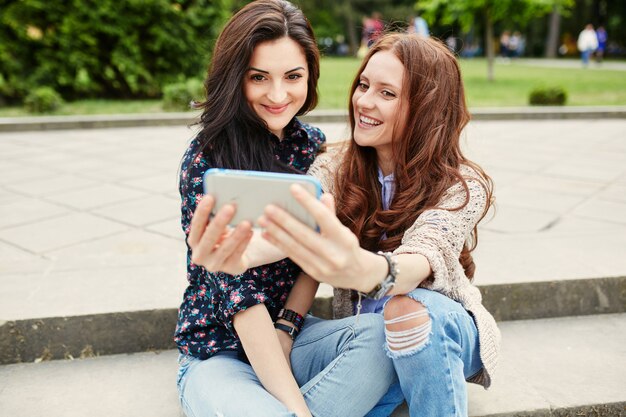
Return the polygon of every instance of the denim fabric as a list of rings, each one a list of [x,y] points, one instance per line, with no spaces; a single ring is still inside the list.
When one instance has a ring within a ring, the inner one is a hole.
[[[357,317],[350,317],[339,320],[323,320],[309,315],[301,332],[294,343],[291,355],[292,371],[313,416],[326,417],[338,417],[363,416],[380,400],[396,379],[392,361],[380,347],[384,344],[384,326],[382,317],[378,314],[364,314]],[[284,405],[265,390],[256,376],[251,366],[237,358],[237,352],[219,354],[206,360],[201,360],[185,355],[180,355],[179,364],[178,388],[182,405],[187,417],[235,417],[294,416]]]
[[[392,410],[403,402],[401,392],[408,403],[411,417],[424,416],[435,417],[468,416],[467,403],[467,391],[466,380],[478,373],[483,367],[479,352],[478,332],[472,317],[460,304],[437,292],[419,288],[406,295],[427,307],[432,326],[427,342],[416,348],[410,348],[403,351],[391,351],[385,346],[387,353],[392,359],[400,382],[392,386],[388,392],[367,417],[389,416]]]

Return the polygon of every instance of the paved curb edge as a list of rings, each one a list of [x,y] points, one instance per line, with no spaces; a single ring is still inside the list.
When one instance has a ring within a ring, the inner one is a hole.
[[[189,126],[197,120],[197,114],[184,113],[166,113],[144,114],[61,116],[47,116],[0,118],[0,132],[16,132],[73,129],[90,129],[136,127],[171,126]],[[540,120],[587,119],[626,119],[626,106],[586,107],[546,107],[482,108],[470,109],[473,120]],[[347,113],[342,110],[316,110],[300,118],[307,123],[347,123],[348,119]]]
[[[77,316],[15,320],[0,322],[0,364],[86,357],[156,350],[175,349],[172,338],[177,316],[177,309],[170,308],[144,311],[118,312]],[[618,277],[527,283],[488,285],[480,287],[485,305],[498,321],[547,318],[582,315],[618,313],[626,312],[626,276]],[[330,318],[332,313],[332,298],[316,298],[312,311],[316,316]]]

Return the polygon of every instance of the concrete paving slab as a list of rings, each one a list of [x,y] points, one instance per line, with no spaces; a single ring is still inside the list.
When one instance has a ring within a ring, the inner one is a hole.
[[[486,230],[502,233],[520,233],[539,232],[547,228],[551,224],[558,220],[559,213],[542,210],[516,207],[512,205],[501,204],[497,204],[494,218],[488,214],[481,226]]]
[[[149,193],[127,187],[123,187],[113,184],[103,184],[83,189],[66,192],[61,192],[46,196],[46,200],[74,208],[78,210],[87,210],[100,208],[106,206],[138,199],[145,198]]]
[[[499,369],[491,389],[487,391],[469,383],[469,415],[473,417],[498,416],[502,417],[527,416],[531,417],[579,415],[595,405],[598,416],[615,416],[622,412],[626,403],[626,363],[622,360],[626,343],[626,314],[501,323],[503,342]],[[177,352],[167,351],[4,366],[0,367],[0,414],[17,417],[37,415],[58,416],[91,415],[95,417],[117,415],[181,416],[176,388]],[[405,409],[394,412],[394,417],[408,417]],[[82,356],[89,356],[92,352],[85,350]]]
[[[519,187],[523,187],[531,189],[570,195],[582,196],[587,197],[594,194],[606,186],[605,183],[597,181],[585,181],[575,180],[539,174],[527,176],[521,176],[516,181],[506,182]],[[498,189],[498,199],[500,193]]]
[[[610,185],[599,193],[596,195],[600,199],[605,200],[622,203],[626,203],[626,184],[615,183]]]
[[[46,202],[39,199],[17,196],[13,194],[12,202],[0,205],[0,229],[28,224],[34,222],[59,216],[71,212],[68,208],[63,207],[62,205]]]
[[[172,168],[171,172],[141,178],[137,178],[121,181],[120,184],[131,188],[153,193],[167,193],[178,189],[178,183],[177,168],[175,164],[172,164]]]
[[[4,242],[0,241],[0,274],[3,278],[9,274],[25,274],[34,273],[43,274],[49,269],[52,262],[44,256],[27,251]],[[5,283],[2,279],[1,283]]]
[[[139,178],[149,178],[160,173],[154,168],[148,167],[136,164],[129,163],[125,164],[112,161],[109,160],[108,164],[99,168],[85,171],[82,176],[98,183],[111,183],[120,182],[124,180],[131,180]]]
[[[11,321],[55,317],[74,317],[95,314],[162,309],[164,305],[175,306],[180,304],[185,284],[178,279],[186,273],[184,264],[167,266],[158,265],[154,266],[117,268],[112,267],[89,270],[55,271],[44,275],[34,274],[4,275],[1,293],[3,301],[0,311],[1,319]],[[64,296],[60,298],[56,289],[61,282],[65,287]],[[147,280],[151,285],[145,286]],[[149,279],[157,276],[160,279]]]
[[[25,225],[3,229],[0,233],[0,239],[36,253],[41,253],[85,242],[127,230],[128,226],[89,214],[77,212],[59,217],[32,223]]]
[[[626,246],[626,228],[622,225],[590,220],[569,216],[565,220],[557,222],[554,227],[540,233],[523,233],[497,234],[483,229],[483,235],[479,229],[479,244],[473,255],[477,264],[476,281],[479,285],[488,285],[502,283],[517,283],[537,281],[547,281],[557,277],[562,280],[625,275],[621,273],[626,267],[626,258],[624,250]]]
[[[130,229],[126,231],[74,246],[47,252],[45,257],[54,263],[54,271],[67,271],[81,269],[86,270],[90,269],[134,267],[141,267],[154,265],[167,266],[184,264],[186,259],[186,249],[180,242],[171,238],[157,235],[142,230]],[[150,285],[151,281],[156,279],[160,280],[168,277],[146,277],[145,282],[146,286]]]
[[[0,177],[0,183],[7,191],[10,186],[30,180],[37,180],[43,178],[49,178],[58,175],[57,171],[36,166],[29,165],[28,169],[24,169],[25,163],[20,163],[10,169],[3,171]],[[21,191],[18,186],[17,191]],[[10,191],[15,192],[15,188]]]
[[[587,218],[592,218],[626,225],[626,217],[623,216],[626,212],[626,202],[610,201],[597,199],[597,200],[588,201],[576,208],[573,212],[575,215]]]
[[[135,226],[143,226],[154,223],[160,222],[180,216],[180,203],[168,198],[158,195],[150,195],[146,197],[124,202],[93,210],[93,212],[109,219]]]
[[[71,191],[96,186],[97,182],[73,175],[65,174],[58,174],[40,178],[24,180],[15,180],[10,183],[5,185],[6,188],[13,191],[33,196],[45,196],[67,191]]]
[[[556,192],[553,190],[542,190],[514,185],[512,185],[499,189],[497,193],[497,204],[507,206],[559,213],[567,212],[579,205],[589,197]]]
[[[595,165],[583,164],[571,161],[565,161],[563,162],[559,162],[542,171],[545,174],[567,178],[577,179],[591,181],[613,181],[620,177],[626,170],[625,165]]]
[[[65,362],[60,368],[58,363],[41,363],[36,368],[0,369],[0,385],[1,389],[0,414],[7,416],[11,415],[15,417],[39,415],[66,417],[91,415],[96,416],[166,416],[170,417],[183,416],[179,409],[176,388],[176,354],[171,351],[159,354],[125,355]]]
[[[179,218],[173,218],[167,220],[163,222],[156,223],[146,226],[146,230],[157,233],[161,235],[167,236],[175,239],[179,241],[184,241],[185,237],[181,227],[181,223]]]

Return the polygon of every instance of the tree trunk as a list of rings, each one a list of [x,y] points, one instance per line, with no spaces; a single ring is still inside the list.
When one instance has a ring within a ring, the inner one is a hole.
[[[560,28],[560,24],[561,16],[559,12],[556,4],[555,4],[550,15],[548,36],[546,41],[545,52],[545,58],[556,58],[557,54],[558,45]]]
[[[356,28],[355,28],[353,12],[351,2],[350,0],[344,0],[344,16],[346,21],[346,25],[348,34],[348,41],[351,55],[355,56],[358,50],[360,42],[358,42],[355,32]]]
[[[488,8],[485,13],[485,20],[486,32],[485,47],[487,58],[487,80],[491,82],[494,81],[494,61],[495,59],[493,39],[493,22],[491,16],[490,10]]]

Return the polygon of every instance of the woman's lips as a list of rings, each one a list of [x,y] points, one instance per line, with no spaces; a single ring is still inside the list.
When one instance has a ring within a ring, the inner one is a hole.
[[[279,114],[286,110],[288,106],[288,104],[286,104],[282,106],[271,106],[263,105],[263,106],[267,112],[274,114]]]

